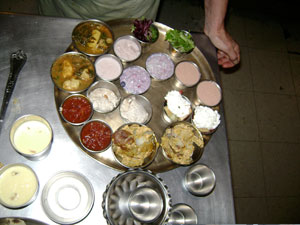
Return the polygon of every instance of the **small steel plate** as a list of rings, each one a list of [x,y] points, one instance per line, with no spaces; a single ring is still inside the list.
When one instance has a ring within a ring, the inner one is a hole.
[[[78,222],[87,216],[92,208],[94,201],[94,191],[92,186],[88,180],[80,174],[76,172],[72,171],[63,171],[56,174],[48,181],[43,190],[42,195],[42,205],[45,212],[47,216],[55,222],[61,224],[69,224]]]

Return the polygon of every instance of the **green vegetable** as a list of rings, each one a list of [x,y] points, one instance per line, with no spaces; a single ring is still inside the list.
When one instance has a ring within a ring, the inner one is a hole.
[[[195,46],[194,42],[193,42],[191,34],[187,32],[183,31],[175,30],[175,29],[173,30],[168,30],[165,37],[165,40],[169,42],[174,48],[183,53],[191,51]]]

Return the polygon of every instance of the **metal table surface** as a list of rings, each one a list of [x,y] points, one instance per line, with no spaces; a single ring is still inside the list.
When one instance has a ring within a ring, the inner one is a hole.
[[[37,16],[9,14],[0,14],[0,81],[0,100],[2,101],[5,86],[9,71],[9,55],[21,48],[27,55],[27,62],[21,71],[7,111],[0,138],[0,160],[4,165],[14,163],[24,163],[32,167],[37,174],[41,186],[36,200],[27,207],[20,209],[9,209],[0,205],[0,217],[20,217],[36,219],[49,224],[54,224],[43,211],[41,204],[41,195],[43,187],[52,176],[59,171],[70,170],[80,172],[91,182],[95,192],[95,201],[91,212],[78,224],[106,224],[101,207],[103,193],[107,185],[119,172],[102,165],[79,149],[72,141],[61,124],[55,105],[53,84],[50,77],[50,67],[55,58],[64,52],[71,41],[71,33],[73,28],[81,20],[62,18],[43,17]],[[222,103],[220,108],[221,116],[221,124],[205,148],[203,156],[198,162],[208,165],[215,173],[217,182],[214,191],[206,197],[196,197],[185,191],[181,183],[184,174],[188,167],[182,167],[163,173],[158,174],[168,186],[172,199],[172,204],[185,203],[193,207],[198,215],[198,224],[235,223],[235,217],[227,141],[223,108]],[[40,161],[31,161],[16,153],[10,143],[9,138],[10,127],[16,119],[25,114],[35,114],[43,116],[51,124],[54,134],[53,142],[50,154],[44,159]],[[193,33],[193,36],[197,46],[206,57],[218,81],[219,73],[216,58],[216,50],[205,35]]]

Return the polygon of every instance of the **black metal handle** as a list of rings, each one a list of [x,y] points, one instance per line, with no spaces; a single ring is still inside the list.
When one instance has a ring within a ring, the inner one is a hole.
[[[15,86],[19,73],[24,65],[27,59],[26,55],[22,50],[18,50],[18,51],[11,54],[10,61],[10,71],[7,82],[5,90],[1,108],[0,117],[0,130],[1,132],[1,127],[6,111],[8,105]]]

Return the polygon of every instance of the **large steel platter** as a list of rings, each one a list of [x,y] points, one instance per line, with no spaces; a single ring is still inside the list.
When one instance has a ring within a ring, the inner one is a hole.
[[[123,64],[124,69],[125,68],[132,65],[138,65],[145,68],[145,63],[148,56],[153,53],[157,52],[161,52],[169,54],[175,64],[184,60],[190,60],[197,64],[201,73],[201,80],[215,80],[214,75],[205,57],[197,47],[189,54],[183,57],[179,58],[172,57],[169,53],[169,43],[164,40],[166,31],[172,28],[163,24],[155,22],[155,24],[159,30],[159,39],[152,45],[148,51],[143,53],[139,59],[131,63]],[[151,101],[153,112],[151,120],[147,125],[154,130],[155,133],[159,142],[164,130],[169,125],[163,120],[162,116],[164,97],[168,91],[174,89],[174,76],[168,80],[162,81],[152,80],[150,89],[146,93],[142,94]],[[73,126],[67,123],[60,117],[63,126],[73,142],[76,143],[80,150],[81,150],[99,162],[111,168],[121,171],[128,170],[118,163],[115,159],[111,148],[104,152],[95,154],[87,151],[80,144],[79,136],[80,130],[82,126]],[[159,148],[155,160],[146,168],[156,173],[166,172],[179,166],[169,161],[163,156],[161,148]],[[112,112],[105,114],[94,112],[92,119],[101,119],[109,123],[113,130],[114,131],[124,123],[119,114],[119,107]],[[129,34],[133,20],[127,19],[129,20],[114,20],[108,22],[114,33],[115,39],[121,36]],[[56,108],[58,112],[60,106],[63,101],[69,94],[62,91],[55,87],[54,89]],[[182,90],[184,95],[191,99],[192,98],[196,87],[192,87]],[[119,79],[113,82],[119,89],[123,98],[128,95],[120,85]],[[209,135],[204,135],[205,144],[209,141],[210,137]],[[66,51],[75,50],[71,44]],[[109,53],[114,53],[111,49]],[[97,81],[100,78],[96,78]]]

